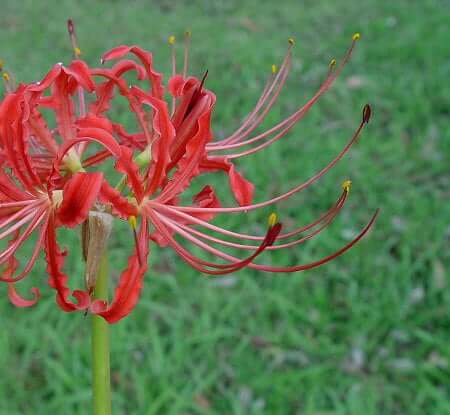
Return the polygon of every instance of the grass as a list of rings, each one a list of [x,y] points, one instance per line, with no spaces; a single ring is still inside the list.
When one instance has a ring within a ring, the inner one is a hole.
[[[193,31],[193,74],[209,69],[208,87],[218,94],[214,123],[217,136],[230,132],[254,102],[272,63],[281,60],[289,35],[297,38],[292,76],[280,104],[269,118],[268,125],[309,97],[325,74],[330,58],[344,52],[354,31],[362,32],[362,42],[338,83],[286,140],[239,165],[256,184],[258,201],[309,177],[338,151],[360,119],[362,106],[370,101],[375,115],[355,150],[317,185],[279,208],[279,215],[286,221],[305,223],[335,200],[340,182],[349,175],[354,183],[351,200],[340,219],[322,237],[295,250],[272,257],[272,261],[286,264],[317,259],[343,244],[362,225],[377,206],[383,209],[374,231],[352,251],[323,268],[290,276],[260,274],[249,270],[213,281],[198,275],[168,250],[153,248],[149,274],[141,301],[132,315],[112,328],[113,407],[116,414],[330,414],[450,414],[449,249],[449,195],[450,131],[448,127],[450,86],[449,8],[445,1],[425,0],[419,2],[378,0],[350,1],[178,1],[23,1],[3,0],[0,21],[1,56],[20,81],[40,79],[54,62],[69,60],[70,50],[65,30],[66,17],[75,18],[85,59],[94,65],[102,52],[120,43],[137,43],[155,52],[157,67],[169,73],[169,52],[164,40],[171,34],[181,35],[187,28]],[[53,291],[44,288],[41,303],[32,309],[14,309],[6,299],[6,287],[2,287],[0,353],[0,414],[87,414],[90,410],[89,324],[82,314],[63,314],[55,307]],[[129,234],[118,230],[111,248],[114,269],[125,266]],[[76,239],[64,236],[64,244],[72,248],[65,269],[75,278],[83,272]],[[268,212],[225,221],[236,229],[248,222],[262,223]],[[28,280],[43,288],[46,277],[42,262]]]

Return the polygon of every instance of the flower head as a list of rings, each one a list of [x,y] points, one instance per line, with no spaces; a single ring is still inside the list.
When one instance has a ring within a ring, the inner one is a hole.
[[[345,181],[337,201],[316,220],[306,225],[285,231],[274,213],[270,215],[265,233],[255,235],[225,229],[212,222],[217,215],[239,214],[273,205],[305,189],[326,174],[354,145],[371,116],[371,108],[366,104],[357,129],[339,154],[313,176],[288,191],[268,200],[254,202],[254,185],[238,171],[234,161],[262,150],[285,136],[331,86],[350,58],[359,35],[354,35],[351,45],[339,65],[332,59],[328,75],[317,91],[305,104],[265,131],[255,132],[278,99],[291,67],[294,39],[289,39],[286,55],[280,66],[273,65],[270,76],[254,108],[231,135],[215,141],[211,121],[217,96],[207,88],[208,70],[199,78],[188,76],[190,32],[185,33],[182,69],[177,68],[175,36],[167,41],[172,49],[172,74],[165,89],[160,73],[154,69],[152,54],[137,46],[118,46],[103,55],[100,68],[91,68],[81,59],[73,22],[69,20],[68,27],[75,58],[68,67],[57,63],[40,82],[13,86],[4,76],[7,93],[0,105],[0,239],[8,239],[8,246],[0,255],[0,263],[6,266],[0,280],[8,282],[10,298],[17,306],[30,306],[38,299],[39,291],[33,288],[34,300],[23,299],[17,292],[15,284],[30,272],[41,249],[45,250],[50,286],[56,290],[58,305],[65,311],[87,309],[111,322],[116,322],[128,314],[138,301],[147,269],[149,242],[171,247],[192,267],[205,274],[219,275],[237,271],[245,267],[272,272],[293,272],[313,268],[328,262],[349,249],[365,235],[376,219],[377,211],[355,239],[337,251],[311,263],[282,266],[267,265],[257,260],[264,252],[294,247],[314,237],[332,222],[348,199],[351,181]],[[120,220],[128,220],[134,235],[134,251],[122,273],[112,301],[92,300],[90,295],[95,282],[95,259],[107,243],[109,229],[100,238],[93,222],[103,215]],[[59,248],[56,235],[58,226],[72,228],[80,224],[88,232],[84,247],[87,262],[85,284],[71,293],[67,283],[69,276],[62,271],[66,252]],[[208,185],[193,195],[191,205],[180,204],[181,197],[191,189],[193,178],[212,172],[224,172],[237,206],[223,207],[212,185]],[[138,127],[138,131],[130,131],[115,119],[111,107],[117,94],[125,98]],[[15,253],[32,233],[37,233],[37,241],[32,255],[20,273]],[[113,159],[115,169],[123,178],[114,186],[100,169],[107,159]],[[218,261],[208,261],[192,253],[189,246],[196,246],[215,256]],[[129,86],[127,79],[134,73],[136,85]],[[240,257],[230,253],[228,248],[241,251]]]

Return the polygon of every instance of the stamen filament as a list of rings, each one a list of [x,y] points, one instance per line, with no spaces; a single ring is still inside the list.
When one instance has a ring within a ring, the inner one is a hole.
[[[183,70],[182,74],[183,78],[186,78],[188,69],[188,65],[189,51],[190,45],[191,33],[190,31],[186,31],[184,37],[184,55],[183,66]]]

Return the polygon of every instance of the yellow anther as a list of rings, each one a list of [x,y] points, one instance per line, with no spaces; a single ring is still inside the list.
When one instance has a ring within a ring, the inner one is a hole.
[[[10,81],[10,74],[9,76],[8,72],[3,72],[2,76],[5,81],[8,82]]]
[[[188,31],[184,31],[186,32],[184,33],[186,37],[191,37],[192,33],[191,31],[187,30]]]
[[[129,224],[133,231],[136,230],[137,226],[137,220],[135,216],[130,216],[128,219]]]
[[[2,71],[4,66],[4,63],[2,59],[0,59],[0,71]]]
[[[170,35],[172,36],[169,36],[168,41],[169,45],[174,45],[176,40],[175,36],[174,35]]]
[[[355,41],[359,40],[361,36],[360,33],[355,33],[354,35],[353,33],[352,40]]]
[[[337,62],[335,58],[331,59],[331,60],[329,64],[329,67],[332,68],[336,65]]]
[[[277,223],[278,217],[277,219],[277,214],[273,212],[273,213],[270,214],[268,220],[268,224],[271,228],[272,227]]]
[[[79,47],[75,47],[74,50],[74,54],[76,58],[77,56],[77,58],[81,56],[81,49]]]
[[[345,192],[349,193],[352,183],[352,181],[350,180],[346,180],[342,183],[342,187]]]
[[[295,39],[293,37],[289,37],[288,40],[289,44],[293,46],[295,43]]]
[[[276,74],[278,71],[277,65],[273,64],[272,64],[271,68],[272,74]]]

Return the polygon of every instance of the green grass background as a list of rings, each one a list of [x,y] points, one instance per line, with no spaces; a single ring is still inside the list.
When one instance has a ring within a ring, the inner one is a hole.
[[[218,138],[231,131],[255,102],[272,63],[281,61],[290,35],[297,39],[291,76],[281,101],[268,118],[267,126],[289,113],[313,93],[326,73],[329,60],[342,55],[355,31],[362,32],[354,57],[335,86],[286,139],[262,153],[240,161],[239,168],[257,184],[256,200],[261,200],[310,177],[342,147],[360,119],[362,106],[368,101],[373,107],[373,119],[350,155],[316,185],[277,208],[281,219],[288,224],[307,223],[336,199],[341,181],[350,176],[354,184],[348,205],[334,225],[313,242],[265,259],[273,263],[288,264],[316,259],[344,244],[365,222],[376,207],[383,209],[373,232],[353,250],[325,267],[295,275],[270,275],[245,270],[225,278],[209,280],[190,269],[170,251],[153,247],[143,297],[131,316],[112,327],[113,408],[115,414],[336,414],[450,414],[450,356],[449,225],[450,133],[449,125],[450,69],[449,1],[428,0],[296,1],[237,0],[71,1],[2,0],[0,19],[0,56],[20,81],[33,81],[41,78],[54,62],[71,60],[65,22],[68,17],[75,19],[84,59],[96,66],[101,53],[118,44],[135,43],[154,51],[157,68],[169,73],[168,35],[192,30],[192,72],[198,76],[209,68],[208,86],[219,96],[213,123]],[[0,287],[0,414],[87,414],[90,410],[90,321],[81,314],[64,314],[57,308],[41,261],[26,283],[41,287],[44,299],[32,309],[16,309],[8,303],[5,286]],[[112,278],[117,278],[132,244],[128,228],[119,226],[111,244]],[[258,214],[220,219],[219,223],[235,229],[262,231],[269,210]],[[83,266],[78,249],[78,237],[63,235],[62,244],[72,249],[65,268],[74,280],[81,278]],[[128,123],[132,117],[122,110],[122,121]]]

